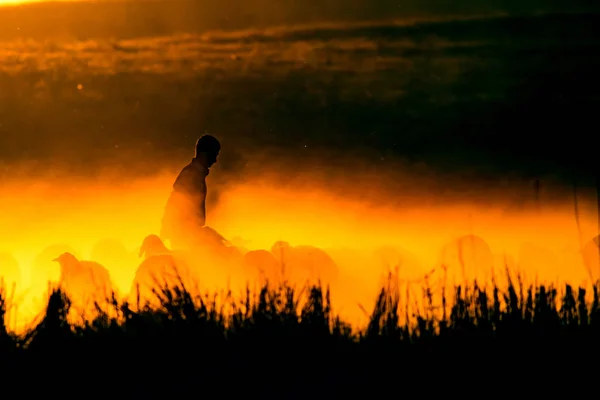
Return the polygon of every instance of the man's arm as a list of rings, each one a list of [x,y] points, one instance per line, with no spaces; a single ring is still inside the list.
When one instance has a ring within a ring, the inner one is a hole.
[[[205,189],[202,195],[201,196],[201,201],[200,201],[198,217],[199,217],[199,222],[201,226],[205,226],[206,222],[206,196],[207,192],[206,191],[206,186]]]
[[[204,175],[196,178],[195,182],[197,186],[195,188],[195,192],[197,196],[198,202],[197,207],[198,221],[201,226],[205,226],[206,220],[206,205],[207,189]]]

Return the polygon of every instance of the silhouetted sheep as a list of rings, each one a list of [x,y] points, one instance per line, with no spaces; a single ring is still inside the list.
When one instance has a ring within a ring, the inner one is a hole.
[[[228,261],[236,262],[241,261],[244,251],[231,244],[228,240],[212,228],[206,226],[201,229],[202,247],[210,252],[214,256],[220,257],[223,261]]]
[[[149,234],[151,235],[146,236],[143,241],[139,251],[139,257],[143,257],[146,259],[154,256],[161,255],[172,254],[172,250],[168,249],[160,237],[154,234]]]
[[[487,242],[482,238],[476,235],[468,234],[459,237],[455,239],[443,246],[440,252],[440,265],[447,268],[449,276],[453,276],[465,280],[469,283],[473,283],[473,280],[477,280],[479,284],[487,283],[486,281],[491,279],[494,262],[494,256]]]
[[[157,295],[153,293],[153,289],[160,293],[166,286],[172,289],[176,287],[181,287],[182,283],[188,290],[192,289],[188,286],[192,283],[189,269],[184,259],[180,257],[174,257],[173,252],[165,246],[163,241],[156,235],[152,234],[147,236],[140,247],[139,256],[145,258],[138,267],[135,274],[129,294],[129,302],[133,304],[137,304],[139,299],[140,306],[148,302],[151,306],[155,306],[159,304]]]
[[[597,236],[588,241],[583,247],[581,251],[582,256],[584,265],[586,269],[591,276],[594,281],[600,280],[600,262],[599,257],[600,235]]]
[[[78,303],[83,308],[89,307],[95,302],[102,303],[111,297],[113,287],[108,270],[96,261],[80,261],[72,253],[64,252],[52,261],[58,262],[60,266],[60,278],[59,283],[70,297],[74,304]]]
[[[282,265],[282,269],[284,273],[284,277],[295,283],[304,283],[306,282],[315,283],[319,280],[324,284],[329,284],[333,283],[337,280],[339,273],[337,265],[329,255],[324,251],[316,247],[307,245],[291,246],[288,242],[282,241],[278,241],[272,246],[271,251]]]
[[[80,255],[70,246],[66,244],[53,244],[45,248],[36,256],[31,265],[30,274],[30,280],[29,287],[34,296],[39,298],[40,300],[44,298],[43,294],[47,292],[49,284],[57,284],[60,279],[60,272],[56,267],[55,263],[52,261],[58,254],[69,253],[77,257]]]
[[[374,250],[374,256],[379,263],[388,270],[392,270],[398,268],[400,275],[408,279],[412,279],[421,278],[426,272],[420,262],[418,261],[417,256],[402,248],[390,246],[380,246]]]
[[[266,250],[259,249],[261,250],[253,250],[248,252],[244,255],[243,262],[244,268],[249,271],[257,271],[260,283],[263,284],[268,281],[271,284],[279,284],[281,281],[281,265],[272,253]]]

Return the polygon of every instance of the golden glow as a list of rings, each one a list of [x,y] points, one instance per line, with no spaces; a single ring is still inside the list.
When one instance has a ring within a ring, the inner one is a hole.
[[[48,1],[46,0],[0,0],[0,6],[7,5],[13,5],[30,3]]]
[[[95,0],[0,0],[0,7],[5,6],[14,6],[25,5],[35,3],[46,3],[67,2],[90,1],[97,1]]]
[[[375,207],[355,199],[336,196],[320,184],[308,185],[293,191],[279,187],[264,179],[260,181],[231,184],[221,193],[219,204],[208,209],[208,224],[228,238],[241,237],[247,250],[268,249],[278,240],[285,240],[294,245],[313,245],[326,249],[340,266],[340,280],[332,289],[336,310],[356,324],[364,322],[364,314],[357,305],[371,306],[382,275],[390,266],[398,263],[399,257],[389,246],[399,246],[411,253],[404,257],[400,269],[400,278],[419,283],[427,273],[434,271],[433,279],[439,279],[445,265],[450,283],[462,280],[456,254],[442,258],[442,246],[461,235],[474,234],[484,238],[492,252],[493,267],[500,276],[506,264],[514,268],[518,265],[532,283],[535,278],[547,281],[567,281],[577,285],[589,282],[590,276],[583,264],[579,246],[579,234],[572,211],[572,204],[543,204],[540,211],[506,215],[506,205],[500,203],[479,208],[465,201],[444,206],[400,207]],[[0,222],[0,252],[12,253],[22,269],[23,284],[16,296],[19,320],[9,322],[13,328],[21,328],[40,312],[40,294],[49,278],[57,279],[59,266],[51,260],[64,250],[56,249],[48,254],[44,272],[32,273],[33,260],[48,245],[67,244],[81,260],[98,259],[101,249],[92,257],[93,245],[104,239],[119,239],[126,249],[120,259],[104,257],[103,261],[120,293],[125,294],[130,287],[137,267],[141,262],[139,247],[148,234],[159,232],[160,217],[176,172],[171,171],[118,186],[107,178],[86,182],[76,177],[9,182],[0,187],[0,208],[3,212]],[[590,201],[581,217],[582,237],[588,240],[594,235],[596,216],[591,212],[594,201]],[[216,267],[202,272],[213,284],[225,284],[223,271]],[[488,254],[478,253],[474,260],[489,260]],[[220,179],[217,170],[209,179]],[[596,280],[600,271],[593,271]]]

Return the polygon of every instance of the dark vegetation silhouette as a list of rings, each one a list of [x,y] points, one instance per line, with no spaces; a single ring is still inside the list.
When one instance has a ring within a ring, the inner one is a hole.
[[[525,286],[518,276],[515,282],[507,272],[508,284],[504,288],[497,284],[486,287],[474,285],[456,286],[452,292],[444,293],[438,305],[431,297],[432,287],[423,286],[423,308],[412,307],[412,299],[405,297],[395,274],[390,272],[368,314],[369,320],[366,327],[357,329],[336,316],[329,290],[318,285],[310,286],[302,292],[286,283],[275,286],[266,285],[257,292],[248,291],[238,298],[231,294],[192,296],[183,285],[168,287],[156,292],[157,304],[134,312],[127,302],[120,303],[113,298],[107,306],[97,308],[96,317],[78,325],[69,324],[66,317],[72,304],[67,295],[57,288],[50,293],[45,310],[38,323],[22,335],[17,336],[7,331],[4,319],[7,303],[3,292],[0,296],[0,352],[4,364],[23,360],[38,363],[51,357],[61,357],[61,374],[71,370],[69,366],[93,365],[109,360],[122,360],[111,367],[111,374],[132,373],[177,380],[176,390],[192,387],[194,380],[226,375],[240,384],[249,384],[266,375],[282,384],[303,383],[292,397],[320,388],[324,391],[338,390],[338,394],[351,390],[338,380],[359,379],[358,385],[366,385],[401,370],[418,375],[416,370],[432,362],[447,360],[465,361],[485,354],[486,359],[477,361],[480,366],[511,360],[586,353],[586,357],[598,357],[600,348],[600,281],[588,293],[584,288],[543,286]],[[123,385],[138,384],[141,392],[152,390],[139,381],[127,381]],[[273,389],[265,386],[254,390],[267,395]],[[94,376],[86,375],[81,382],[93,382]]]

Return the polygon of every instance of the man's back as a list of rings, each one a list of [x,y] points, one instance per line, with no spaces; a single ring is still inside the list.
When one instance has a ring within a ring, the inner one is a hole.
[[[205,225],[205,205],[207,190],[205,181],[208,170],[194,159],[191,163],[184,167],[174,182],[172,191],[167,202],[163,219],[161,236],[166,239],[173,241],[173,236],[178,236],[192,229],[196,229]]]

